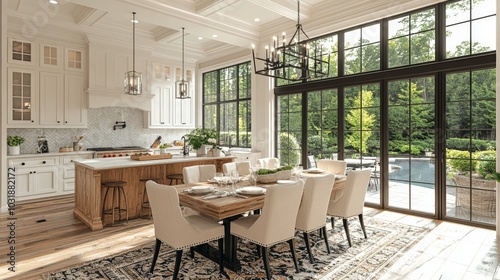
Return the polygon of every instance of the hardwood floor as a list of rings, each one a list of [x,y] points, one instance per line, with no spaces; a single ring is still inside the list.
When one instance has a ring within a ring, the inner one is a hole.
[[[0,235],[3,240],[0,244],[2,255],[0,266],[0,279],[38,279],[44,273],[72,266],[127,250],[136,246],[154,242],[154,232],[151,219],[134,219],[124,226],[107,227],[99,231],[91,231],[73,215],[73,197],[30,203],[16,204],[15,220],[8,220],[9,216],[5,213],[0,214],[1,220]],[[500,279],[499,258],[499,248],[496,237],[495,231],[479,228],[375,209],[365,207],[365,215],[391,221],[424,227],[432,231],[402,256],[388,271],[382,279]],[[15,245],[15,272],[8,271],[10,266],[6,259],[11,245]],[[15,234],[15,244],[8,244],[8,236]],[[16,229],[11,233],[9,227],[9,222],[15,222]]]

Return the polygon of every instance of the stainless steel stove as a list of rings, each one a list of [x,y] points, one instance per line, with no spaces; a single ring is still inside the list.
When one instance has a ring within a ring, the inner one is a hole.
[[[88,151],[94,151],[94,158],[107,158],[124,157],[128,157],[136,153],[140,153],[149,152],[149,149],[138,146],[125,146],[121,147],[103,147],[87,148]]]

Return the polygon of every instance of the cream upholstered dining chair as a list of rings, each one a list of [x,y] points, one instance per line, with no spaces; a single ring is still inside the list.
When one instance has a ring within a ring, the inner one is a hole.
[[[156,244],[151,267],[148,276],[152,276],[158,256],[161,244],[164,243],[172,247],[176,252],[176,256],[173,277],[173,279],[177,279],[183,250],[201,244],[207,243],[214,240],[218,240],[219,254],[219,269],[220,273],[224,273],[223,262],[223,248],[224,226],[210,219],[197,215],[183,216],[179,203],[178,193],[175,187],[159,184],[153,181],[147,181],[146,185],[151,209],[153,213]]]
[[[272,275],[269,266],[269,247],[279,243],[287,241],[290,247],[296,271],[299,272],[295,251],[295,247],[294,240],[296,219],[303,192],[303,181],[300,180],[294,183],[281,185],[273,185],[268,187],[265,195],[265,199],[261,214],[251,215],[231,222],[230,227],[230,231],[233,236],[246,239],[258,245],[259,251],[262,246],[264,267],[267,275],[267,279],[271,279]]]
[[[339,175],[346,175],[347,164],[345,161],[337,160],[326,159],[322,159],[317,162],[317,167],[320,169],[325,170],[331,173]]]
[[[245,176],[250,174],[251,165],[249,161],[245,161],[241,162],[233,162],[225,163],[222,165],[222,169],[224,174],[230,174],[234,171],[235,171],[241,176]]]
[[[189,184],[197,183],[206,181],[215,177],[216,169],[215,165],[195,165],[197,166],[192,166],[184,167],[183,170],[183,177],[184,183]]]
[[[371,175],[371,169],[364,169],[362,170],[354,170],[349,173],[342,189],[342,193],[338,197],[333,191],[331,196],[327,212],[327,216],[331,216],[332,229],[334,225],[334,217],[342,218],[345,231],[349,246],[352,246],[352,242],[349,231],[348,224],[348,218],[352,217],[357,215],[359,219],[363,233],[365,238],[367,238],[363,220],[363,209],[367,190]]]
[[[257,164],[262,168],[270,169],[279,167],[280,166],[280,162],[278,158],[260,158],[262,159],[257,159]]]
[[[326,228],[327,209],[328,207],[330,197],[335,179],[335,175],[329,174],[325,176],[307,178],[305,183],[302,201],[298,213],[295,226],[296,230],[303,231],[304,239],[311,264],[315,262],[311,252],[309,234],[314,231],[321,229],[323,234],[324,239],[328,254],[330,254],[330,250],[328,242],[328,238]]]

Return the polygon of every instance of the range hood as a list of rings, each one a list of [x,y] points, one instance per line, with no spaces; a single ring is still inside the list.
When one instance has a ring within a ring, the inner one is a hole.
[[[139,95],[131,95],[125,94],[121,91],[112,90],[104,89],[91,89],[87,89],[88,97],[88,108],[115,107],[123,107],[134,108],[139,109],[145,111],[151,111],[151,101],[154,96],[150,94],[146,93]]]

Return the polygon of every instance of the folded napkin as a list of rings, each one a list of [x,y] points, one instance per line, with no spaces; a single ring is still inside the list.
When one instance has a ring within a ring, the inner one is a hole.
[[[203,199],[206,200],[219,198],[224,197],[229,195],[229,193],[227,192],[220,192],[216,193],[204,196]]]

